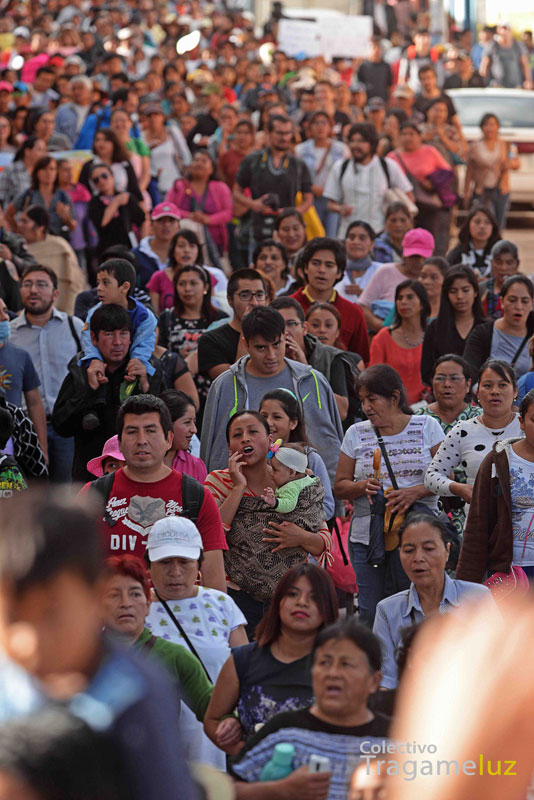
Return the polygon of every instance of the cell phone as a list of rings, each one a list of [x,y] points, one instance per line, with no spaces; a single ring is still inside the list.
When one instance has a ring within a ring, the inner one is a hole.
[[[311,773],[323,773],[331,771],[331,763],[328,757],[315,754],[310,755],[308,766]]]

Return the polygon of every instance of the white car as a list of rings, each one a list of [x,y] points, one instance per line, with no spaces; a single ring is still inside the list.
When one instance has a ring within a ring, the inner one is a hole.
[[[455,106],[467,141],[474,141],[481,138],[480,121],[485,113],[494,113],[500,121],[500,135],[505,141],[516,144],[521,162],[521,169],[510,172],[511,200],[517,203],[525,203],[534,204],[534,91],[488,87],[478,88],[454,89],[447,92]],[[463,186],[463,174],[459,185]]]

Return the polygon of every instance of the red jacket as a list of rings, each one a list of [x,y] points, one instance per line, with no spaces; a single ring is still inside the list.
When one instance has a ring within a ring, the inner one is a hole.
[[[365,364],[368,363],[370,354],[369,347],[369,341],[366,323],[363,313],[358,305],[349,301],[342,297],[337,291],[331,305],[336,307],[340,313],[342,322],[340,333],[340,339],[348,350],[361,356]],[[290,296],[299,302],[306,314],[312,303],[304,293],[304,289],[300,289]]]

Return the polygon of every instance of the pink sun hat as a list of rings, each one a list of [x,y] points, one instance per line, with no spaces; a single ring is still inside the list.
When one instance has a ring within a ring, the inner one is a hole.
[[[87,470],[96,476],[100,478],[103,474],[103,463],[106,458],[113,458],[124,463],[125,463],[125,459],[119,448],[118,436],[116,434],[105,442],[101,456],[96,457],[90,460],[87,464]]]

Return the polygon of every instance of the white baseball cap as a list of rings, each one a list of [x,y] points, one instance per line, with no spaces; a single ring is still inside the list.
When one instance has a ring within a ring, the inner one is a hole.
[[[202,538],[195,524],[185,517],[175,516],[169,516],[158,520],[152,527],[148,536],[146,548],[151,562],[173,557],[178,557],[196,560],[200,557],[203,547]]]

